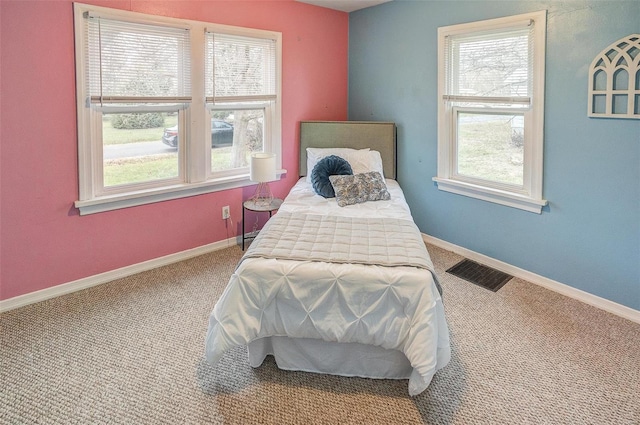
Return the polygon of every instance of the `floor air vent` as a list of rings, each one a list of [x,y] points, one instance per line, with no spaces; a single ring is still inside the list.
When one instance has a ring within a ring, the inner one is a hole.
[[[502,272],[467,259],[465,259],[448,269],[446,272],[477,285],[495,292],[497,291],[512,278],[512,276]]]

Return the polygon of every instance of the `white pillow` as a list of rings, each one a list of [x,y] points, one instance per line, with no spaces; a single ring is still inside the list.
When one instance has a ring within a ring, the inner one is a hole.
[[[384,173],[382,160],[381,155],[379,151],[372,150],[367,155],[369,159],[368,168],[365,172],[370,172],[375,171],[379,172],[384,180]]]
[[[327,156],[334,155],[338,156],[348,161],[352,168],[354,174],[363,173],[373,171],[377,171],[384,176],[381,156],[378,151],[372,151],[368,148],[358,150],[349,148],[307,148],[307,181],[310,182],[310,177],[314,167],[319,160]]]

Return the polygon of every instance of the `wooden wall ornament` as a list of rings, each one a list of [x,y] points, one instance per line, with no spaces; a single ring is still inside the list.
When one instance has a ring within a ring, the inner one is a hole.
[[[640,119],[640,34],[632,34],[615,42],[602,51],[592,62],[589,71],[588,110],[588,117],[613,118],[623,118]]]

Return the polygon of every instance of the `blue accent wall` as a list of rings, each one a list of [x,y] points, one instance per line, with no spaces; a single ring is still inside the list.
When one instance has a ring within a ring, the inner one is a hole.
[[[349,48],[349,120],[394,120],[398,126],[398,180],[403,188],[417,224],[422,232],[631,308],[640,310],[640,120],[587,118],[588,69],[592,60],[605,48],[622,37],[640,32],[640,1],[396,1],[350,13]],[[546,81],[543,197],[550,202],[540,215],[438,190],[432,179],[437,172],[437,27],[547,9]]]

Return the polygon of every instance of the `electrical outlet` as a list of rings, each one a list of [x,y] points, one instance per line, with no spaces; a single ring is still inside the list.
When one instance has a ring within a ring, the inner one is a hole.
[[[225,220],[230,218],[230,211],[229,206],[223,206],[222,209],[222,219],[224,219]]]

